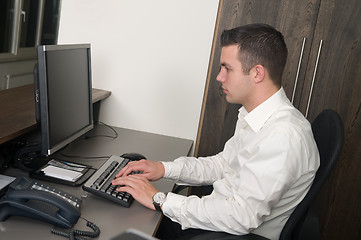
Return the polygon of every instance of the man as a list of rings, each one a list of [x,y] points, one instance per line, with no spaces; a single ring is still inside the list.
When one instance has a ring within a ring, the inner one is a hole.
[[[238,235],[253,233],[272,239],[278,239],[283,226],[294,209],[303,198],[309,189],[319,165],[319,155],[309,123],[299,111],[289,102],[281,85],[281,79],[287,56],[287,48],[281,33],[266,24],[251,24],[224,31],[221,38],[221,68],[216,80],[222,83],[222,88],[228,102],[244,105],[239,111],[239,117],[234,135],[225,145],[224,150],[215,156],[195,158],[191,157],[182,157],[170,162],[156,162],[144,160],[130,163],[117,175],[117,179],[113,181],[113,185],[126,185],[118,190],[129,192],[138,201],[145,206],[152,209],[159,205],[165,216],[180,224],[183,229],[201,229],[211,231],[220,231]],[[171,193],[161,195],[148,181],[158,180],[162,177],[193,185],[213,185],[213,192],[209,195],[201,198],[194,196],[187,197]],[[143,171],[142,175],[127,175],[132,171]],[[155,203],[154,207],[152,200],[153,195]]]

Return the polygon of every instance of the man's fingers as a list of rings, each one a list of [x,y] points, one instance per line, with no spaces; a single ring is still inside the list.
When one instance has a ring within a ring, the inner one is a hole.
[[[135,175],[130,175],[122,177],[117,178],[112,181],[112,184],[115,185],[126,185],[130,187],[135,188],[137,184],[139,184],[140,181],[144,182],[146,179],[138,174],[133,174]]]
[[[126,176],[130,174],[133,170],[134,171],[133,169],[135,164],[133,163],[135,162],[130,162],[125,166],[123,167],[116,176],[117,178],[122,176]]]

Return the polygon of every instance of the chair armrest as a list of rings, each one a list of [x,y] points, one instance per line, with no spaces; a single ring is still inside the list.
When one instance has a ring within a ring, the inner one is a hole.
[[[173,193],[177,194],[184,189],[188,187],[192,187],[188,185],[176,185],[172,191]]]

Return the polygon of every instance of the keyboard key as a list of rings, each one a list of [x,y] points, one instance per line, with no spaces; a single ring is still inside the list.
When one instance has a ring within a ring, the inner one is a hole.
[[[94,194],[95,195],[108,199],[115,202],[124,207],[129,207],[134,200],[134,199],[129,193],[116,191],[117,186],[113,186],[111,183],[112,180],[115,179],[116,174],[131,160],[126,159],[116,156],[112,156],[92,175],[82,187],[84,190]],[[137,175],[142,172],[136,172]]]

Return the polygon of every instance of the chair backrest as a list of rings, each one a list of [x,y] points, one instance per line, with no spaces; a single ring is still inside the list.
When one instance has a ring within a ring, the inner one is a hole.
[[[343,144],[344,133],[342,120],[334,110],[327,109],[320,113],[312,123],[312,129],[319,152],[320,156],[320,165],[312,185],[309,191],[299,205],[295,209],[286,223],[280,235],[280,240],[297,239],[303,222],[310,206],[314,200],[335,164],[341,152]]]

